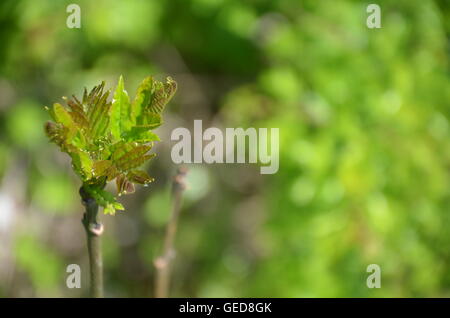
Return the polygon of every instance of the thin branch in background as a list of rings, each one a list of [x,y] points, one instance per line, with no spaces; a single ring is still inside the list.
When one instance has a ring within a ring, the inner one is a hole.
[[[187,168],[179,168],[176,176],[174,177],[172,187],[173,207],[172,214],[166,228],[166,232],[164,242],[163,254],[155,260],[154,265],[156,269],[155,288],[155,297],[160,298],[167,298],[170,284],[170,278],[172,262],[175,256],[174,242],[176,234],[178,221],[181,209],[182,197],[183,193],[186,188],[185,179],[187,172]]]
[[[97,221],[98,209],[98,205],[95,199],[89,196],[81,186],[80,193],[83,203],[86,208],[86,212],[84,213],[82,221],[87,235],[87,243],[89,256],[90,272],[90,295],[94,298],[103,298],[103,267],[101,247],[101,236],[103,232],[103,225]]]

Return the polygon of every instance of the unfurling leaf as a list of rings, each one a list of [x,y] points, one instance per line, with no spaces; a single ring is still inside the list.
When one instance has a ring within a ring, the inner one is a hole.
[[[153,89],[151,101],[148,107],[148,111],[152,113],[160,114],[164,109],[165,105],[168,103],[175,93],[177,88],[177,83],[171,79],[173,78],[167,77],[166,83],[158,82],[153,83]]]
[[[53,118],[56,122],[61,124],[67,128],[72,130],[75,126],[75,124],[71,116],[67,110],[60,104],[59,103],[55,103],[51,112]]]
[[[129,181],[125,175],[121,174],[116,179],[116,183],[118,191],[118,195],[134,193],[135,191],[134,185]]]
[[[116,210],[124,209],[112,194],[103,189],[108,181],[116,181],[118,195],[135,192],[133,183],[146,185],[154,180],[144,170],[135,170],[156,155],[147,153],[152,149],[153,141],[159,141],[159,137],[152,131],[163,123],[162,112],[165,106],[173,96],[177,87],[176,83],[169,76],[164,84],[151,77],[145,78],[140,85],[132,104],[125,88],[123,77],[120,77],[112,99],[108,101],[111,92],[105,89],[105,81],[88,92],[85,88],[83,96],[80,100],[74,95],[71,99],[63,98],[67,104],[67,108],[57,102],[50,108],[46,107],[53,121],[45,123],[45,131],[50,141],[54,143],[71,157],[73,168],[83,181],[83,187],[98,204],[104,207],[104,212],[108,214],[114,214]]]
[[[139,170],[132,170],[134,171],[130,171],[127,175],[127,178],[132,182],[141,184],[146,185],[149,183],[154,181],[154,178],[150,177],[145,171]]]
[[[111,118],[111,133],[117,140],[120,139],[122,133],[130,128],[132,124],[131,117],[131,107],[129,97],[124,87],[124,81],[122,76],[120,76],[118,84],[116,90],[114,94],[114,98],[112,103]]]
[[[160,114],[153,113],[147,110],[142,116],[141,121],[139,126],[145,127],[149,129],[154,129],[160,126],[163,122]]]
[[[73,100],[69,100],[68,102],[68,106],[69,106],[71,110],[70,114],[75,123],[81,128],[84,129],[88,129],[89,127],[89,122],[84,111],[83,106],[78,100],[75,96],[73,96]]]
[[[134,100],[132,106],[132,111],[134,115],[138,119],[141,115],[143,110],[146,106],[150,104],[151,98],[152,96],[153,78],[150,76],[144,79],[140,85],[138,89]]]
[[[112,162],[109,160],[101,160],[94,162],[92,169],[92,173],[94,177],[99,177],[106,176],[108,172],[108,169],[112,166]]]
[[[72,161],[73,164],[76,169],[83,180],[89,180],[92,176],[92,171],[93,163],[88,153],[87,153],[83,151],[78,151],[78,150],[71,153]]]
[[[123,134],[122,136],[125,140],[130,141],[134,141],[139,142],[146,143],[154,141],[160,141],[159,137],[156,134],[149,130],[149,128],[142,126],[135,126],[129,131]]]
[[[145,155],[152,147],[148,145],[142,145],[140,146],[134,146],[134,148],[130,150],[123,155],[115,159],[113,154],[113,161],[115,165],[119,170],[124,171],[130,170],[139,166],[152,157],[152,155]]]
[[[52,122],[47,122],[45,125],[45,131],[47,135],[51,142],[53,142],[59,146],[60,146],[62,150],[64,148],[65,136],[66,134],[64,130],[64,126],[60,124],[56,124]]]

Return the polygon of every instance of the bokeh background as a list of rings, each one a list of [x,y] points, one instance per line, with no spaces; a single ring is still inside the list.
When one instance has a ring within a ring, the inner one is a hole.
[[[192,128],[194,119],[203,119],[203,127],[280,127],[280,171],[274,175],[261,175],[256,164],[191,165],[176,245],[177,249],[170,296],[187,297],[450,297],[450,126],[449,51],[450,20],[449,1],[414,0],[376,1],[382,8],[382,29],[366,28],[368,1],[264,0],[81,1],[20,0],[0,2],[0,297],[87,297],[88,266],[84,232],[80,222],[83,211],[78,194],[80,182],[71,170],[69,158],[46,140],[42,127],[49,118],[43,107],[72,94],[80,95],[84,86],[90,88],[103,80],[113,89],[121,73],[131,96],[141,80],[150,73],[160,79],[170,74],[179,84],[178,93],[166,111],[165,124],[157,130],[162,140],[154,150],[158,155],[147,168],[157,181],[122,200],[127,210],[114,216],[101,216],[106,227],[104,238],[105,296],[130,297],[149,297],[153,296],[154,259],[159,255],[170,210],[170,184],[177,167],[170,159],[170,131],[176,127]],[[83,280],[82,289],[68,289],[65,284],[67,264],[80,264]],[[66,28],[66,6],[72,2],[81,6],[81,29]],[[381,289],[366,288],[367,265],[379,264],[382,271]]]

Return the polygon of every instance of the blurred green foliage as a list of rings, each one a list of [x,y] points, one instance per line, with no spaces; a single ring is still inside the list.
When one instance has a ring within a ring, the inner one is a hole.
[[[51,104],[55,98],[75,92],[79,97],[83,86],[90,88],[104,78],[111,88],[118,75],[123,74],[132,93],[149,73],[161,79],[170,74],[180,86],[166,120],[167,127],[157,131],[163,141],[151,168],[157,180],[152,187],[139,190],[132,201],[123,200],[127,211],[113,219],[105,217],[105,283],[107,296],[152,296],[153,260],[160,253],[164,228],[169,216],[169,184],[175,168],[170,159],[170,127],[191,126],[194,118],[219,127],[280,127],[280,169],[277,174],[261,176],[257,167],[246,165],[193,165],[178,234],[172,296],[245,297],[437,297],[450,296],[450,174],[450,108],[449,55],[450,15],[448,1],[378,0],[382,10],[382,29],[367,29],[366,1],[269,0],[77,1],[81,8],[81,29],[66,28],[66,6],[74,1],[26,0],[0,2],[0,149],[1,202],[0,233],[4,252],[0,254],[0,296],[81,296],[85,291],[66,289],[64,267],[71,263],[81,264],[84,280],[87,274],[84,235],[79,221],[82,210],[76,190],[80,184],[70,170],[70,162],[47,142],[41,130],[46,115],[42,106]],[[366,288],[366,267],[371,263],[382,266],[381,289]]]

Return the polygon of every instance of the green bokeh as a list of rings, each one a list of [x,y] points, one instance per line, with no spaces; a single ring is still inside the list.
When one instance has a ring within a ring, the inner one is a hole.
[[[256,165],[191,165],[177,237],[171,296],[248,297],[450,297],[450,170],[450,92],[449,59],[450,15],[448,1],[378,0],[382,10],[382,29],[366,28],[366,2],[313,0],[255,0],[93,1],[81,0],[81,29],[66,28],[66,6],[73,1],[1,1],[0,6],[0,191],[16,204],[10,212],[15,221],[2,227],[12,243],[5,245],[12,256],[0,261],[0,269],[17,266],[11,277],[0,276],[0,296],[78,296],[64,288],[65,266],[72,263],[82,264],[83,278],[87,282],[85,240],[80,223],[82,208],[77,191],[80,185],[70,169],[70,160],[47,142],[42,129],[47,116],[42,107],[61,101],[61,96],[80,95],[84,86],[91,87],[104,79],[111,89],[120,74],[124,75],[131,96],[144,76],[151,74],[161,79],[168,74],[180,83],[178,93],[167,109],[166,124],[158,130],[163,142],[148,170],[157,182],[121,199],[127,211],[103,218],[107,235],[105,239],[106,296],[142,297],[153,296],[153,260],[161,251],[166,224],[170,216],[170,185],[176,166],[170,158],[172,127],[192,127],[193,119],[203,119],[203,127],[275,127],[280,129],[280,170],[274,175],[260,175]],[[366,288],[367,265],[378,264],[382,270],[382,289]],[[15,236],[16,227],[22,230],[34,229],[26,236]]]

